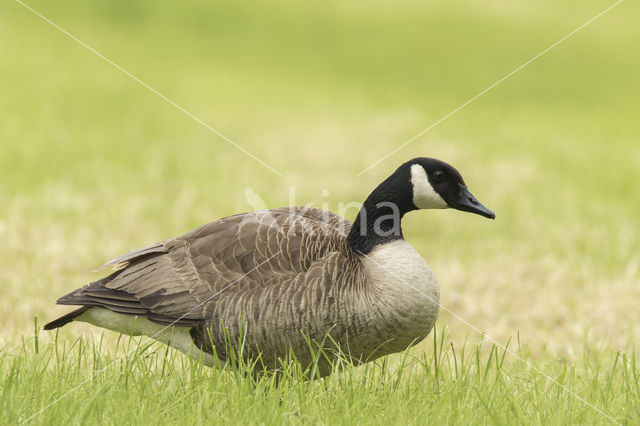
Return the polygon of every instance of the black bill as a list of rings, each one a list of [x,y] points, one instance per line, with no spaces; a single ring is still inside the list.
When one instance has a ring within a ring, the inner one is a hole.
[[[454,208],[459,210],[474,213],[491,219],[495,219],[495,213],[481,204],[469,190],[463,185],[461,188],[459,197],[455,204]]]

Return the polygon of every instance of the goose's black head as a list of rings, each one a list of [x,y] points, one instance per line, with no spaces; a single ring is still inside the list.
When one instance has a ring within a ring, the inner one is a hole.
[[[411,184],[412,202],[416,209],[451,208],[477,214],[495,220],[495,213],[482,205],[468,189],[460,173],[452,166],[442,161],[431,158],[415,158],[401,166],[397,171],[406,176],[408,168],[409,180]]]
[[[448,163],[432,158],[416,158],[403,164],[390,176],[377,186],[365,201],[361,210],[354,222],[347,239],[352,247],[357,253],[365,255],[375,246],[402,238],[401,221],[404,214],[410,211],[420,209],[437,209],[452,208],[481,215],[495,220],[495,214],[479,202],[468,189],[460,173]]]

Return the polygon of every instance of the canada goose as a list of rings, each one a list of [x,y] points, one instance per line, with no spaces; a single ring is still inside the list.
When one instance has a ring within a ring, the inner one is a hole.
[[[356,364],[406,349],[426,337],[435,323],[439,308],[439,288],[433,273],[422,258],[403,238],[400,222],[403,215],[411,210],[452,208],[478,214],[494,220],[495,214],[478,202],[468,189],[460,173],[447,163],[431,158],[416,158],[403,164],[368,196],[353,224],[334,213],[313,208],[289,207],[239,214],[217,220],[177,237],[132,251],[107,262],[117,270],[110,275],[61,297],[57,304],[82,306],[44,326],[50,331],[75,320],[131,335],[148,335],[212,366],[214,352],[221,362],[229,361],[232,350],[248,359],[260,357],[261,363],[271,369],[292,353],[305,366],[312,362],[310,346],[323,351],[317,364],[319,376],[330,373],[330,362],[338,346]]]

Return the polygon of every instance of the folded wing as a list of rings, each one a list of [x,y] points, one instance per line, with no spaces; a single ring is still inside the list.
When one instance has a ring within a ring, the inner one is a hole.
[[[89,307],[102,307],[121,314],[142,316],[161,325],[193,326],[206,318],[205,307],[226,292],[241,292],[260,287],[301,284],[299,279],[313,264],[344,248],[344,239],[352,224],[334,213],[322,210],[299,207],[268,210],[232,216],[209,223],[182,236],[144,247],[113,259],[105,265],[120,268],[109,276],[78,289],[58,300],[59,304]]]

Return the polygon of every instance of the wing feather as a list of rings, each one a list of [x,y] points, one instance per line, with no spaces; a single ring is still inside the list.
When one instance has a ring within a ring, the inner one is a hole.
[[[259,311],[259,294],[254,290],[262,288],[264,298],[277,297],[289,285],[300,286],[297,292],[302,291],[306,280],[317,281],[324,273],[322,259],[344,248],[344,238],[352,223],[334,214],[316,209],[298,207],[276,209],[231,216],[207,224],[178,237],[146,246],[117,257],[106,263],[104,267],[113,266],[120,269],[109,276],[74,291],[58,300],[59,304],[103,307],[119,313],[143,316],[156,323],[191,326],[203,320],[215,310],[215,302],[222,292],[230,292],[254,317]],[[305,299],[301,296],[297,296],[302,305]]]

